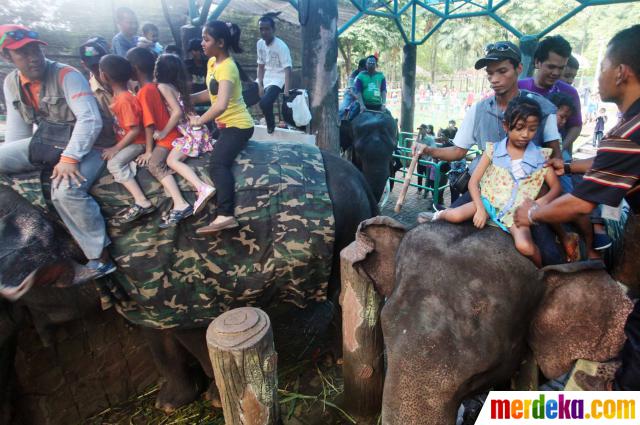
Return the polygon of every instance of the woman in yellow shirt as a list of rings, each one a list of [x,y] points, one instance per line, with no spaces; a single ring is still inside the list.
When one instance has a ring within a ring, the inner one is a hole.
[[[235,24],[218,21],[209,21],[203,29],[202,36],[202,46],[205,54],[209,57],[206,81],[209,89],[192,95],[192,103],[203,103],[210,99],[212,105],[204,115],[191,117],[192,126],[202,126],[213,120],[219,130],[219,136],[213,150],[210,168],[210,174],[217,191],[217,217],[208,225],[197,230],[197,234],[210,234],[225,229],[233,228],[239,225],[234,216],[234,179],[231,168],[235,158],[246,145],[254,130],[254,124],[242,97],[242,88],[239,69],[229,52],[242,53],[240,45],[240,28]]]

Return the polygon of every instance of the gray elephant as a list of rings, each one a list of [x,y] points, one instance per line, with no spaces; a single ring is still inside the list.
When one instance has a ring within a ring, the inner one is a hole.
[[[250,143],[237,159],[233,169],[236,179],[236,214],[241,225],[239,229],[221,233],[215,237],[197,237],[194,230],[212,218],[214,208],[210,205],[202,216],[188,219],[178,227],[162,232],[157,227],[162,213],[171,207],[160,186],[143,169],[137,174],[142,187],[159,211],[140,221],[108,228],[112,243],[109,249],[119,268],[114,276],[97,282],[103,308],[113,306],[128,320],[142,327],[158,370],[164,381],[155,405],[167,412],[192,401],[206,389],[205,382],[193,373],[192,360],[194,356],[208,377],[213,377],[204,336],[207,324],[223,311],[245,305],[265,308],[274,306],[296,314],[311,326],[321,326],[319,315],[327,323],[327,313],[339,288],[338,251],[352,241],[358,224],[377,213],[376,203],[361,173],[346,161],[311,146],[283,143]],[[33,176],[29,179],[4,181],[22,192],[20,197],[12,188],[0,185],[0,240],[5,248],[0,266],[0,295],[19,303],[40,316],[41,328],[81,315],[84,311],[100,308],[94,285],[74,285],[74,264],[83,260],[75,244],[47,208],[47,200],[43,198],[45,182]],[[103,176],[92,190],[108,220],[130,200],[110,176]],[[206,159],[191,164],[206,179]],[[217,392],[213,383],[206,395],[214,400]],[[195,199],[183,184],[186,199]]]
[[[363,174],[373,193],[375,199],[380,200],[392,168],[392,155],[396,146],[397,134],[397,123],[388,111],[382,112],[365,110],[350,121],[342,121],[340,131],[340,143],[343,150],[352,149],[352,161]]]
[[[400,224],[386,217],[376,217],[361,224],[355,242],[343,252],[343,276],[347,267],[370,281],[381,296],[386,298],[380,317],[387,362],[382,403],[382,423],[386,425],[432,425],[455,424],[457,410],[463,399],[508,381],[517,370],[529,347],[542,372],[549,378],[555,378],[569,371],[577,358],[603,362],[616,356],[624,341],[624,324],[633,304],[623,290],[602,267],[600,261],[551,266],[539,271],[529,260],[517,253],[509,236],[494,227],[476,230],[473,226],[441,223],[423,224],[407,232]],[[345,350],[355,346],[344,341]],[[355,313],[343,312],[346,318]]]

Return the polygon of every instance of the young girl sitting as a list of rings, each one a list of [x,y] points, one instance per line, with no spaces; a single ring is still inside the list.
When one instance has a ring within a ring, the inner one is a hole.
[[[172,142],[173,147],[166,161],[168,166],[187,180],[197,191],[198,197],[193,206],[194,214],[199,213],[214,193],[214,188],[202,181],[192,169],[183,162],[187,157],[198,157],[201,153],[211,151],[213,147],[207,126],[194,127],[185,119],[192,110],[188,82],[190,78],[182,61],[178,56],[171,54],[163,54],[158,59],[155,66],[154,76],[158,84],[158,89],[167,103],[170,114],[170,118],[164,129],[154,131],[154,139],[159,140],[163,139],[176,124],[181,136]]]
[[[473,201],[456,208],[450,208],[434,213],[432,220],[443,220],[453,223],[459,223],[473,218],[474,225],[479,228],[483,228],[489,218],[501,228],[512,235],[517,250],[523,255],[531,259],[537,267],[542,267],[542,261],[540,251],[533,241],[529,227],[517,228],[514,223],[514,214],[517,207],[526,199],[536,199],[544,182],[549,186],[549,192],[535,201],[540,205],[545,205],[558,196],[561,191],[560,184],[552,168],[544,168],[544,164],[549,155],[549,149],[541,149],[530,142],[536,133],[541,119],[541,109],[535,101],[525,98],[516,98],[509,103],[505,112],[503,124],[508,137],[497,143],[488,145],[469,182],[469,191]]]

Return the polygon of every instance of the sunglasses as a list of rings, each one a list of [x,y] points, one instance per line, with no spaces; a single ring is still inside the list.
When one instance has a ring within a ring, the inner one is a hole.
[[[0,46],[2,46],[7,37],[11,38],[15,41],[19,41],[25,38],[38,39],[39,35],[37,32],[29,30],[24,30],[18,29],[20,30],[14,30],[6,32],[4,34],[0,40]]]
[[[517,54],[519,53],[508,43],[504,42],[499,42],[497,43],[492,43],[487,45],[485,49],[485,54],[488,54],[492,52],[501,52],[510,51]]]

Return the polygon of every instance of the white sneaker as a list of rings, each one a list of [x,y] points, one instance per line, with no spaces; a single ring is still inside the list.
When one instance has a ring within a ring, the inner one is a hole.
[[[198,214],[204,207],[208,201],[215,193],[215,189],[211,186],[207,185],[202,185],[198,190],[198,198],[194,204],[194,208],[193,215]]]
[[[418,223],[422,224],[424,223],[438,221],[440,218],[441,213],[445,210],[437,210],[434,212],[427,211],[425,212],[420,212],[417,217],[417,219]]]

